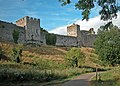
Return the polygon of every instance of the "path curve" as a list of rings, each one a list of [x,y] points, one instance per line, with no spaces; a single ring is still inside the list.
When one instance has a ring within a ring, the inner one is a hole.
[[[91,79],[91,78],[95,76],[95,73],[86,73],[88,74],[83,74],[79,76],[74,79],[64,83],[63,84],[62,86],[89,86],[89,82]]]

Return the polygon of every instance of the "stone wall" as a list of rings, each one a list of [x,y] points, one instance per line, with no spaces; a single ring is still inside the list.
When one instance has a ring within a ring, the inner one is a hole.
[[[93,47],[94,45],[94,43],[97,37],[97,35],[93,34],[89,34],[87,35],[86,35],[83,37],[84,41],[83,42],[83,46],[88,47]]]
[[[20,33],[19,36],[18,42],[21,43],[25,43],[25,32],[24,28],[17,26],[14,24],[6,22],[0,21],[0,40],[4,40],[12,42],[14,42],[12,34],[14,29],[18,29],[19,33]]]
[[[62,35],[56,35],[56,46],[77,46],[78,45],[77,38],[77,37],[68,36]]]
[[[46,42],[45,33],[42,32],[40,33],[41,35],[40,39],[43,45],[46,45]]]
[[[16,21],[16,23],[17,25],[25,28],[26,32],[25,36],[26,34],[26,42],[28,43],[32,43],[33,42],[37,44],[41,44],[42,43],[41,39],[40,28],[40,20],[38,19],[26,16]]]
[[[14,29],[18,29],[20,33],[19,36],[18,43],[33,43],[42,44],[46,45],[46,41],[45,34],[41,32],[40,31],[40,20],[38,19],[33,18],[35,19],[31,18],[33,17],[26,17],[28,16],[25,17],[21,19],[16,22],[18,24],[16,25],[14,24],[1,21],[0,22],[0,40],[6,40],[12,42],[14,42],[12,34]],[[97,35],[90,33],[91,31],[80,30],[80,26],[74,24],[71,28],[70,26],[66,29],[68,29],[68,35],[70,36],[60,35],[56,35],[56,46],[69,46],[72,47],[70,46],[78,47],[76,46],[81,47],[81,46],[88,47],[93,47],[94,42],[97,36]],[[33,38],[33,41],[30,40]]]

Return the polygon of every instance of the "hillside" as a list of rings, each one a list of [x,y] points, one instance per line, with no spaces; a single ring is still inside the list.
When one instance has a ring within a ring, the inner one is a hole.
[[[0,78],[0,83],[3,82],[11,83],[16,83],[16,79],[17,81],[17,83],[25,83],[29,81],[35,82],[42,84],[41,82],[45,82],[46,85],[46,82],[51,81],[58,80],[62,81],[72,77],[75,76],[88,72],[93,72],[96,66],[96,64],[99,65],[99,63],[98,56],[93,52],[95,52],[94,49],[90,48],[86,48],[82,47],[81,50],[84,53],[85,57],[85,63],[81,65],[83,66],[80,68],[75,68],[67,66],[65,62],[64,57],[67,51],[71,49],[70,47],[62,47],[50,46],[30,47],[32,46],[17,45],[13,43],[3,42],[1,42],[0,45],[2,48],[4,52],[7,57],[7,59],[5,58],[1,59],[0,64],[0,76],[2,76],[1,80]],[[12,59],[11,53],[12,55],[12,49],[15,47],[22,47],[23,49],[21,61],[22,61],[21,63],[17,63],[9,59]],[[28,83],[27,84],[28,86]]]
[[[22,57],[23,63],[24,61],[27,62],[33,62],[31,61],[36,62],[34,60],[36,59],[34,58],[39,58],[44,59],[51,60],[59,62],[63,62],[64,60],[64,56],[66,52],[71,48],[69,47],[61,47],[51,46],[45,45],[47,46],[43,46],[37,47],[39,46],[35,47],[31,47],[29,44],[29,46],[17,45],[13,43],[1,42],[0,45],[4,50],[8,57],[10,57],[10,56],[12,49],[13,48],[18,46],[22,47],[21,46],[23,47]],[[85,59],[85,63],[83,65],[85,66],[96,67],[96,65],[99,65],[100,61],[99,62],[98,57],[95,53],[95,50],[92,48],[82,47],[81,50],[81,52],[83,52],[86,58]]]

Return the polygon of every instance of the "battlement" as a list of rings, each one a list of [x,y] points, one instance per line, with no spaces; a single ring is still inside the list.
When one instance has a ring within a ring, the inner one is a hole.
[[[39,22],[41,20],[39,19],[27,16],[23,17],[30,21]]]
[[[23,27],[25,27],[27,24],[29,22],[34,23],[32,24],[37,23],[39,26],[40,24],[40,19],[33,18],[33,17],[26,16],[16,21],[16,25]]]
[[[77,37],[79,32],[80,32],[80,25],[74,24],[72,25],[67,27],[67,34],[68,36],[72,36]]]

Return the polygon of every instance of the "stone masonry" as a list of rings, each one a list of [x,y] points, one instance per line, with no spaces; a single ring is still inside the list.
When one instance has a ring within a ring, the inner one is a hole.
[[[11,23],[0,21],[0,40],[3,40],[1,39],[13,42],[13,39],[12,34],[14,29],[18,29],[20,33],[18,41],[18,43],[28,44],[30,43],[41,44],[39,45],[44,44],[46,44],[45,37],[45,35],[43,34],[41,34],[40,29],[40,20],[38,19],[26,16],[22,18],[17,21],[16,20],[16,25]]]
[[[89,31],[84,30],[80,30],[80,26],[76,24],[74,24],[72,25],[67,27],[67,36],[61,35],[62,36],[58,35],[60,36],[57,35],[57,39],[56,44],[58,46],[70,46],[83,47],[81,46],[88,47],[93,47],[94,42],[97,36],[95,33],[93,27],[92,29],[91,27]]]
[[[33,43],[41,45],[41,44],[46,45],[46,43],[45,34],[40,31],[40,19],[33,18],[31,17],[26,16],[16,21],[16,24],[0,21],[0,40],[5,40],[13,42],[13,39],[12,34],[14,29],[18,29],[19,33],[20,33],[19,36],[18,43],[29,44]],[[80,25],[74,24],[72,25],[67,27],[67,35],[56,35],[56,46],[67,46],[82,47],[80,46],[89,47],[93,47],[93,44],[97,36],[95,33],[93,28],[89,28],[91,29],[88,31],[84,30],[80,30]]]

